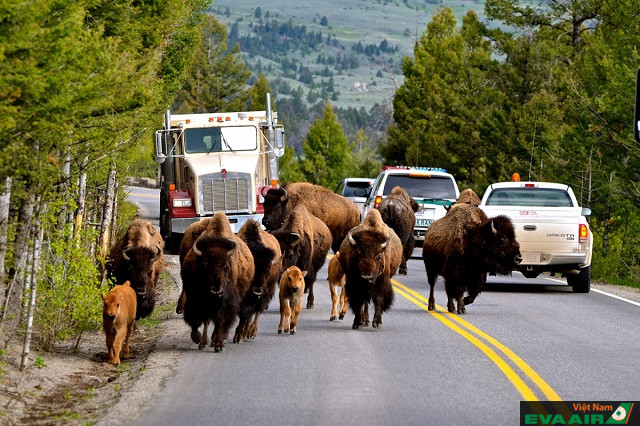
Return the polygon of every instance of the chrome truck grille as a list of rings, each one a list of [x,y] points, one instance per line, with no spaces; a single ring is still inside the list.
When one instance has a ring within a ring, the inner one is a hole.
[[[240,213],[249,212],[251,203],[250,200],[252,195],[251,188],[251,181],[249,173],[234,173],[228,172],[225,180],[220,173],[205,175],[199,177],[199,187],[200,189],[199,198],[201,209],[200,215],[210,215],[218,211],[223,211],[226,213]]]

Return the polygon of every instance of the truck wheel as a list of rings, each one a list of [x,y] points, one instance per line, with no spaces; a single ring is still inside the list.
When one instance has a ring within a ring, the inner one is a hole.
[[[573,292],[578,293],[588,293],[590,290],[590,266],[586,266],[588,267],[581,268],[580,273],[576,275],[567,275],[567,283],[572,286]]]

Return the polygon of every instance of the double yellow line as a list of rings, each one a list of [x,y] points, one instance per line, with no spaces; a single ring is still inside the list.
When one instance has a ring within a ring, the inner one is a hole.
[[[428,312],[445,325],[461,335],[484,353],[487,357],[493,361],[519,392],[525,401],[539,401],[538,397],[518,373],[491,347],[487,343],[491,345],[517,366],[523,374],[533,382],[549,401],[561,401],[559,395],[525,362],[512,351],[494,338],[458,316],[450,313],[440,306],[436,305],[437,311],[428,311],[428,299],[406,286],[392,279],[395,291],[408,300]]]

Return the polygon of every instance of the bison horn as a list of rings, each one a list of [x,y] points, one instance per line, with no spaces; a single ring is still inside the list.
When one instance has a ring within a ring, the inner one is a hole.
[[[284,202],[288,200],[289,196],[287,192],[284,188],[281,188],[284,193],[281,198],[281,202]]]
[[[284,254],[282,254],[278,259],[274,259],[271,263],[273,265],[275,265],[281,262],[282,262],[283,258],[284,258]]]
[[[193,245],[192,248],[193,252],[198,256],[202,256],[202,252],[197,248],[197,243],[198,241],[196,240]]]
[[[301,239],[301,238],[300,234],[291,232],[291,236],[295,238],[294,239],[291,244],[291,247],[295,247],[296,245],[300,243]]]
[[[158,246],[156,246],[157,251],[155,255],[152,260],[152,261],[156,261],[158,259],[162,256],[162,249]]]
[[[351,229],[348,233],[347,238],[351,245],[356,246],[357,244],[357,243],[352,236],[352,231]]]
[[[125,261],[130,262],[131,260],[129,256],[128,256],[126,252],[127,251],[126,249],[122,251],[122,256]]]
[[[230,247],[228,252],[227,255],[230,256],[236,251],[238,250],[238,246],[235,241],[234,241],[230,239],[228,240],[229,244],[229,248]]]
[[[491,222],[491,230],[494,235],[497,234],[497,231],[494,225],[493,219]]]
[[[383,243],[381,244],[381,248],[384,249],[385,249],[388,244],[389,239],[388,239]]]

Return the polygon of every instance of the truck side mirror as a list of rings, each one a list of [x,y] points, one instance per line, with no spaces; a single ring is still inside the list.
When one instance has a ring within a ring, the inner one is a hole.
[[[280,127],[279,128],[275,128],[275,143],[274,152],[277,157],[282,157],[284,154],[284,129]]]
[[[165,162],[166,156],[163,152],[162,147],[162,136],[161,132],[156,132],[155,135],[155,154],[156,152],[155,160],[157,164],[161,164]]]
[[[587,207],[583,207],[581,211],[581,215],[586,217],[591,215],[592,213],[591,209]]]
[[[635,103],[634,124],[634,136],[636,141],[640,143],[640,66],[637,71],[636,86]]]

